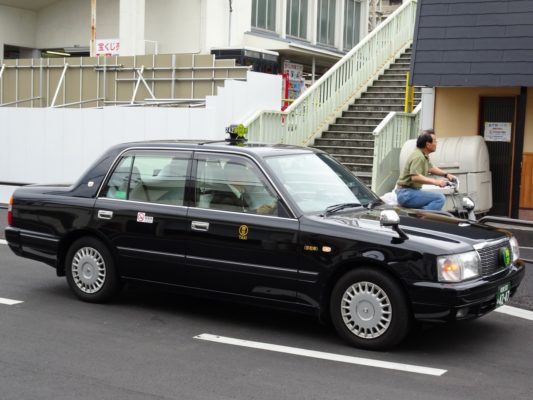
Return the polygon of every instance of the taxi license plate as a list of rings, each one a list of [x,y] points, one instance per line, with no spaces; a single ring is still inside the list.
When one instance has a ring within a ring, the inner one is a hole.
[[[496,296],[496,306],[498,307],[508,302],[510,298],[510,290],[511,286],[510,283],[506,283],[506,284],[499,286],[498,289]]]

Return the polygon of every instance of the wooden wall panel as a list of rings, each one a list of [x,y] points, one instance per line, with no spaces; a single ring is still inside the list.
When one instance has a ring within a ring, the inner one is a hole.
[[[528,208],[533,209],[533,153],[524,153],[522,161],[521,180],[520,203],[520,208]]]
[[[0,81],[0,104],[12,103],[13,107],[49,107],[61,80],[55,103],[56,107],[66,106],[76,108],[96,107],[106,105],[117,105],[130,103],[136,86],[138,75],[133,69],[144,67],[143,76],[151,90],[158,99],[202,99],[217,93],[217,87],[224,84],[224,78],[246,80],[248,67],[235,67],[235,60],[216,60],[213,55],[180,54],[176,55],[160,55],[130,56],[51,58],[11,60],[0,60],[0,65],[4,63],[6,67]],[[151,97],[144,84],[140,84],[136,93],[135,100],[140,103]],[[60,79],[66,62],[68,66],[63,80]],[[32,101],[32,97],[41,98]]]

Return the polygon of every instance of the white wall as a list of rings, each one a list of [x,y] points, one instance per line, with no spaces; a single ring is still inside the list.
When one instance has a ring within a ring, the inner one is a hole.
[[[252,2],[248,0],[233,0],[233,7],[231,27],[232,32],[231,37],[231,46],[243,46],[244,38],[243,33],[251,31]]]
[[[217,0],[203,0],[205,7],[203,11],[205,27],[205,35],[202,40],[202,48],[204,52],[210,52],[211,48],[232,47],[236,47],[243,46],[243,42],[244,38],[243,33],[251,30],[251,20],[252,2],[248,0],[233,0],[231,16],[231,22],[230,19],[229,2]],[[228,33],[231,25],[231,35]]]
[[[206,108],[167,108],[111,107],[100,109],[0,108],[0,140],[3,150],[0,159],[0,183],[71,183],[107,148],[116,143],[149,139],[225,139],[225,126],[244,119],[259,109],[280,109],[281,80],[278,76],[249,72],[247,81],[227,81],[219,96],[207,98]],[[0,186],[0,203],[6,203],[12,189]]]
[[[229,25],[229,1],[204,0],[205,6],[204,14],[205,16],[205,37],[202,42],[202,47],[206,53],[211,48],[227,47],[229,35],[228,31]]]
[[[3,49],[5,44],[24,47],[33,48],[35,43],[35,28],[37,17],[35,12],[10,7],[0,6],[0,59],[3,59]]]
[[[37,14],[37,19],[35,45],[38,48],[71,47],[75,45],[84,46],[89,46],[91,37],[91,2],[87,0],[62,0],[42,9]],[[96,27],[96,34],[98,39],[111,39],[118,38],[119,34],[119,0],[99,0],[97,4]]]
[[[96,35],[98,39],[114,39],[119,37],[119,20],[120,0],[98,0],[97,5],[96,26],[97,30]],[[90,19],[88,21],[90,27]],[[90,18],[90,13],[88,17]]]
[[[230,23],[229,18],[229,2],[225,0],[146,0],[146,10],[145,39],[158,41],[160,54],[175,53],[209,53],[211,49],[230,46],[243,46],[243,32],[250,31],[251,25],[251,0],[234,0],[231,21],[231,40],[228,33]]]
[[[159,48],[158,50],[160,54],[180,53],[199,53],[201,50],[201,31],[203,23],[201,13],[201,3],[206,0],[199,1],[181,0],[146,0],[145,21],[145,40],[157,40]]]
[[[145,22],[146,0],[120,0],[119,34],[120,46],[120,55],[125,56],[145,55]]]

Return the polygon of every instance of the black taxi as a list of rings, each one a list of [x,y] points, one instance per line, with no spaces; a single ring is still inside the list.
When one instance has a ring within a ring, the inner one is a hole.
[[[340,336],[355,346],[370,349],[381,349],[393,346],[405,338],[414,320],[442,322],[476,318],[505,303],[516,291],[524,275],[524,263],[520,260],[517,241],[509,232],[481,224],[436,213],[387,206],[348,170],[327,154],[315,149],[291,146],[201,142],[160,141],[128,143],[114,146],[103,155],[70,187],[35,185],[17,189],[10,200],[5,236],[10,248],[18,255],[43,262],[55,268],[57,276],[64,276],[75,295],[87,302],[105,302],[117,293],[122,283],[129,280],[154,282],[219,299],[229,299],[315,314],[323,321],[331,321]]]

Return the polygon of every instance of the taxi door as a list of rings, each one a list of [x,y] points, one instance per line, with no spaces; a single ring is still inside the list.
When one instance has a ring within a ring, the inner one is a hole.
[[[253,160],[239,155],[226,155],[205,152],[195,154],[193,166],[193,180],[195,187],[194,203],[188,213],[188,244],[187,257],[189,269],[189,282],[195,287],[213,291],[284,302],[295,302],[298,278],[298,241],[299,221],[291,217],[286,206],[277,194],[263,172]]]
[[[187,208],[185,202],[185,190],[190,172],[192,152],[188,151],[145,149],[147,150],[132,150],[122,155],[103,186],[96,201],[92,221],[92,227],[105,236],[115,252],[121,276],[136,279],[184,285],[186,281],[186,262]]]

